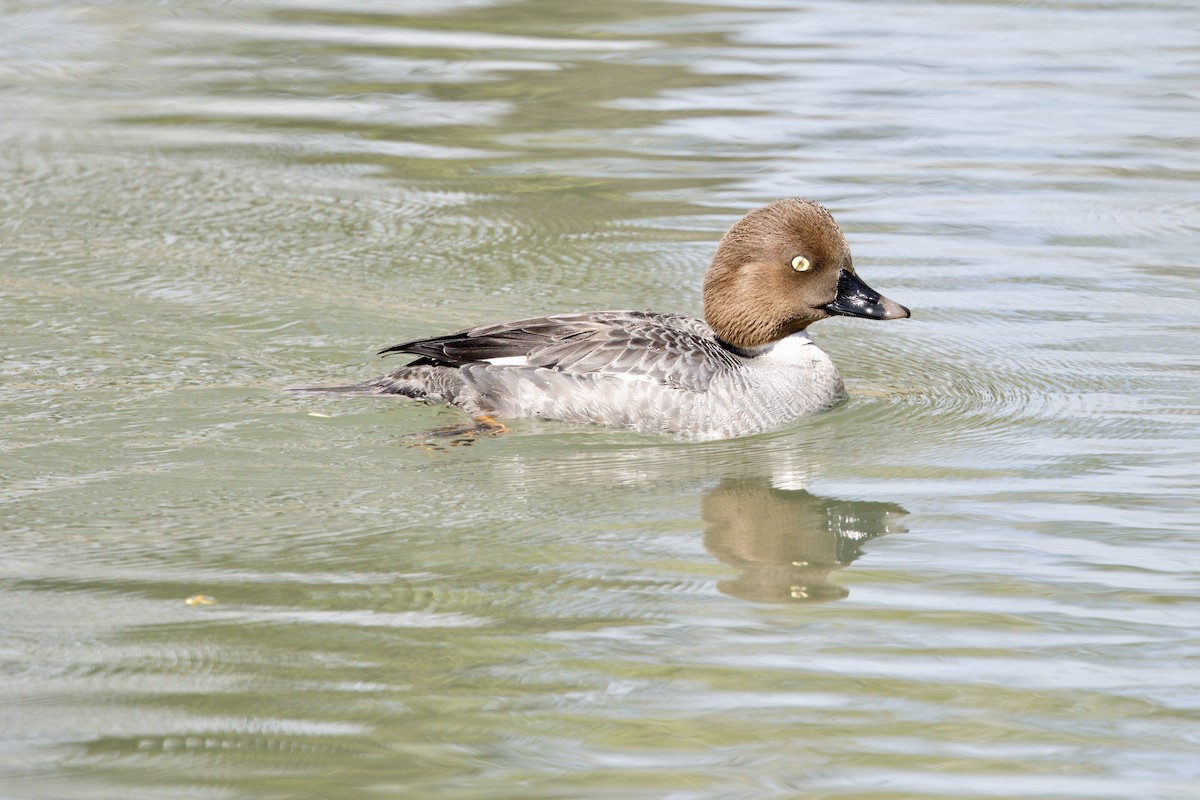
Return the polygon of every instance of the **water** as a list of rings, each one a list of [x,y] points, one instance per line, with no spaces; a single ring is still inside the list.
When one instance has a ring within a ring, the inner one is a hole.
[[[1197,289],[1199,16],[1192,2],[655,3],[465,2],[17,3],[0,6],[0,542],[0,796],[18,798],[236,797],[643,798],[1200,798],[1200,545],[1197,541]],[[704,444],[548,423],[516,422],[508,435],[442,451],[405,447],[405,436],[460,421],[457,412],[382,398],[290,397],[284,386],[366,378],[384,371],[377,347],[478,322],[557,311],[637,307],[699,312],[699,282],[718,235],[747,209],[792,194],[818,198],[839,217],[866,281],[915,312],[907,322],[827,321],[812,330],[846,375],[851,400],[814,420],[770,435]]]

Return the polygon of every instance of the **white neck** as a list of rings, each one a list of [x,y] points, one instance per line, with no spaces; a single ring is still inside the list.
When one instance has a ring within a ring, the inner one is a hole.
[[[756,362],[770,364],[796,364],[808,360],[811,355],[806,349],[811,346],[815,346],[806,331],[800,331],[751,351]]]

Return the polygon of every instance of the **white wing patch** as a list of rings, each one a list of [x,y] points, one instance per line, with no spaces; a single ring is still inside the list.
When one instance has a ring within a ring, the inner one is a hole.
[[[527,365],[527,356],[508,356],[506,357],[500,357],[485,359],[486,362],[498,366],[523,366]]]

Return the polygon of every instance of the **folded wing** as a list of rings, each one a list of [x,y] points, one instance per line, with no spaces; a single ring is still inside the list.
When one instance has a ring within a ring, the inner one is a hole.
[[[408,366],[426,365],[459,367],[482,362],[517,365],[580,375],[594,374],[646,378],[674,388],[702,392],[717,373],[736,366],[739,356],[720,343],[706,323],[688,316],[647,312],[617,311],[547,316],[472,328],[453,334],[401,343],[381,350],[381,354],[401,352],[420,356]]]

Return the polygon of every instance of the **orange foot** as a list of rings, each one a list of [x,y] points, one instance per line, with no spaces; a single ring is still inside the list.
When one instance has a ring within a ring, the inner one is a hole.
[[[490,415],[481,415],[474,417],[474,421],[478,424],[475,430],[477,434],[493,436],[502,435],[510,430],[504,423]]]
[[[455,447],[468,446],[472,444],[481,436],[497,436],[509,432],[509,427],[489,414],[474,417],[473,424],[442,427],[425,433],[406,436],[403,440],[406,446],[425,450],[429,452],[444,451],[447,445]]]

